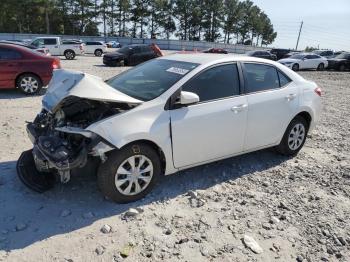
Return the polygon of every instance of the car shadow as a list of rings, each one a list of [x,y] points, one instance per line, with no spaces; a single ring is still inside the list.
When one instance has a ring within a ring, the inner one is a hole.
[[[23,93],[19,90],[15,88],[9,89],[0,89],[0,100],[3,99],[14,99],[30,97],[41,96],[45,95],[47,89],[48,88],[44,87],[38,93],[31,95],[27,95]]]
[[[233,181],[243,176],[247,176],[279,165],[290,158],[278,155],[271,150],[263,150],[231,158],[179,172],[173,175],[163,177],[152,192],[143,199],[139,201],[127,204],[116,204],[105,199],[98,190],[95,175],[80,174],[72,178],[67,185],[58,184],[50,191],[40,194],[31,191],[22,184],[16,174],[16,161],[0,162],[0,237],[3,231],[6,240],[0,243],[0,249],[9,251],[23,248],[50,237],[75,231],[92,224],[101,219],[121,214],[130,208],[138,208],[157,201],[165,201],[187,193],[191,190],[204,190],[221,183]],[[22,223],[27,227],[22,230],[16,230],[16,226]],[[62,217],[62,211],[67,210],[69,215]]]

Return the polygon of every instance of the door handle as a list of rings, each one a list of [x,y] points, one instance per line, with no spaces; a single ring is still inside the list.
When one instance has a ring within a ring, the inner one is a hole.
[[[233,113],[238,113],[244,110],[248,105],[246,104],[242,104],[235,106],[231,107],[231,111],[235,112]]]
[[[287,100],[288,101],[290,101],[296,98],[297,94],[290,94],[285,97]]]

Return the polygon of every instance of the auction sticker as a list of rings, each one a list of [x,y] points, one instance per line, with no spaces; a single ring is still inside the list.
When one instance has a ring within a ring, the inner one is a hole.
[[[175,73],[177,74],[184,75],[189,72],[189,70],[181,68],[176,67],[172,67],[168,69],[165,71]]]

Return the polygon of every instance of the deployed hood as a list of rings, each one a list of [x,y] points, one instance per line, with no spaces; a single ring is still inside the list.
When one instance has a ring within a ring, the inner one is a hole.
[[[139,100],[131,97],[113,88],[104,82],[101,78],[80,72],[70,71],[61,69],[54,71],[53,76],[48,87],[46,94],[43,98],[42,103],[44,108],[50,111],[55,111],[55,109],[60,103],[65,98],[70,96],[100,101],[126,103],[132,105],[143,103]]]

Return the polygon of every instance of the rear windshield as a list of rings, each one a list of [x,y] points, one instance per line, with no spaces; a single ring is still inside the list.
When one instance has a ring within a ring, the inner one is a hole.
[[[193,63],[161,59],[155,59],[140,65],[108,80],[105,82],[117,90],[137,99],[144,101],[148,101],[158,97],[191,71],[199,65],[194,63]]]

